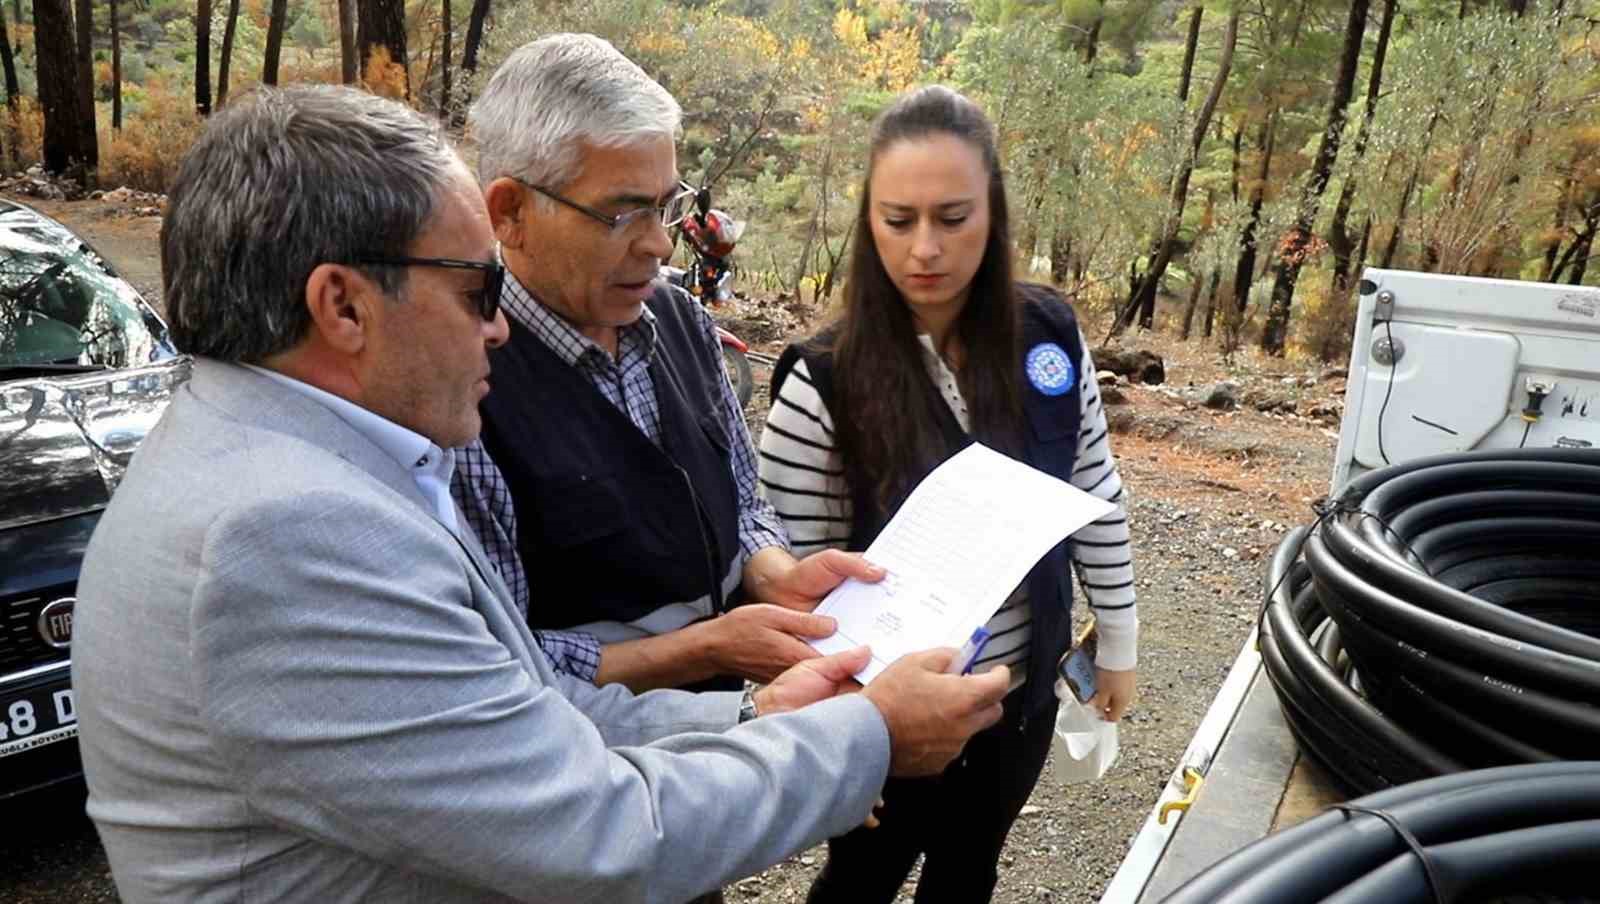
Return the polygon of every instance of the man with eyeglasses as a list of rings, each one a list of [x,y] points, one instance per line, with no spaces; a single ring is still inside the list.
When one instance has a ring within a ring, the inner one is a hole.
[[[124,904],[242,901],[409,904],[485,902],[681,902],[861,822],[888,774],[927,775],[943,769],[973,732],[998,719],[1007,675],[946,676],[951,649],[904,658],[861,693],[838,695],[868,650],[812,659],[784,673],[756,695],[760,719],[743,718],[740,695],[600,688],[554,671],[448,496],[452,451],[477,436],[491,353],[508,335],[492,289],[500,276],[488,214],[474,178],[435,125],[401,104],[339,86],[267,90],[216,115],[178,168],[162,230],[162,270],[173,337],[194,368],[138,451],[93,533],[79,579],[72,667],[89,806]]]
[[[498,389],[482,402],[483,442],[463,449],[453,491],[497,568],[526,608],[529,623],[560,669],[598,684],[621,683],[636,691],[659,687],[738,688],[744,679],[766,681],[815,652],[801,640],[829,635],[834,622],[809,610],[847,575],[875,581],[881,574],[858,557],[832,551],[796,561],[780,520],[761,495],[744,415],[727,381],[712,319],[690,296],[658,279],[659,265],[674,249],[670,232],[691,208],[694,191],[679,179],[674,151],[682,113],[670,94],[606,41],[590,35],[557,34],[521,46],[494,73],[470,112],[469,132],[477,147],[479,176],[508,274],[501,298],[511,328],[511,341],[491,354]]]

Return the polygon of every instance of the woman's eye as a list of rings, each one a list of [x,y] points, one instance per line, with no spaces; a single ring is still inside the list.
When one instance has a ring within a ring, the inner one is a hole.
[[[945,225],[951,227],[961,226],[967,219],[966,215],[953,217],[942,217],[941,222]]]
[[[891,228],[898,229],[903,229],[910,225],[911,220],[904,218],[886,218],[883,222]]]

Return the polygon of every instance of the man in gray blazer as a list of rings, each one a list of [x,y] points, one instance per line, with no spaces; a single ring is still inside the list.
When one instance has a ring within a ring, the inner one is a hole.
[[[127,904],[197,901],[681,901],[862,822],[887,775],[937,773],[973,732],[998,719],[1006,675],[945,676],[950,650],[906,658],[861,693],[840,694],[866,651],[805,661],[751,696],[599,688],[554,674],[449,499],[453,449],[478,433],[477,401],[488,391],[487,349],[505,341],[492,230],[474,180],[436,128],[405,107],[345,88],[270,90],[218,114],[179,168],[162,234],[163,274],[175,339],[196,357],[193,375],[141,447],[93,537],[82,572],[74,664],[89,805]]]

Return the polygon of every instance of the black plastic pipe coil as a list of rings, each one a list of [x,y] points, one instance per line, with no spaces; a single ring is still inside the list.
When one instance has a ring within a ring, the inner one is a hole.
[[[1360,793],[1467,768],[1600,757],[1600,453],[1583,450],[1506,450],[1433,457],[1372,472],[1352,481],[1313,527],[1296,529],[1280,545],[1269,569],[1260,638],[1264,667],[1297,742],[1349,787]]]
[[[1500,902],[1595,901],[1595,866],[1600,856],[1600,761],[1534,764],[1464,772],[1410,784],[1370,795],[1265,838],[1216,863],[1165,898],[1164,904],[1379,904]]]

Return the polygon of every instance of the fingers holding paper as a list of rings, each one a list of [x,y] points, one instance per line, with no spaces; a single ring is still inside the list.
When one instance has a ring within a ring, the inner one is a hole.
[[[859,554],[836,549],[827,549],[796,560],[791,559],[783,566],[778,566],[775,552],[771,564],[759,562],[759,577],[745,582],[754,599],[805,612],[814,610],[821,599],[850,577],[870,584],[882,580],[886,573],[884,569],[871,563]],[[754,558],[746,573],[757,571],[757,563]],[[755,555],[767,554],[770,550],[762,550]]]
[[[721,674],[731,674],[757,681],[771,681],[797,663],[815,657],[819,653],[803,641],[827,637],[835,631],[835,620],[827,616],[801,612],[771,604],[752,604],[739,607],[701,624],[707,639],[710,660]]]
[[[891,745],[890,774],[900,776],[921,776],[938,774],[958,755],[973,734],[998,722],[1002,714],[1001,702],[1009,688],[1009,670],[1001,666],[979,674],[960,676],[944,673],[956,651],[947,647],[905,655],[884,670],[862,693],[877,706],[888,728]]]

